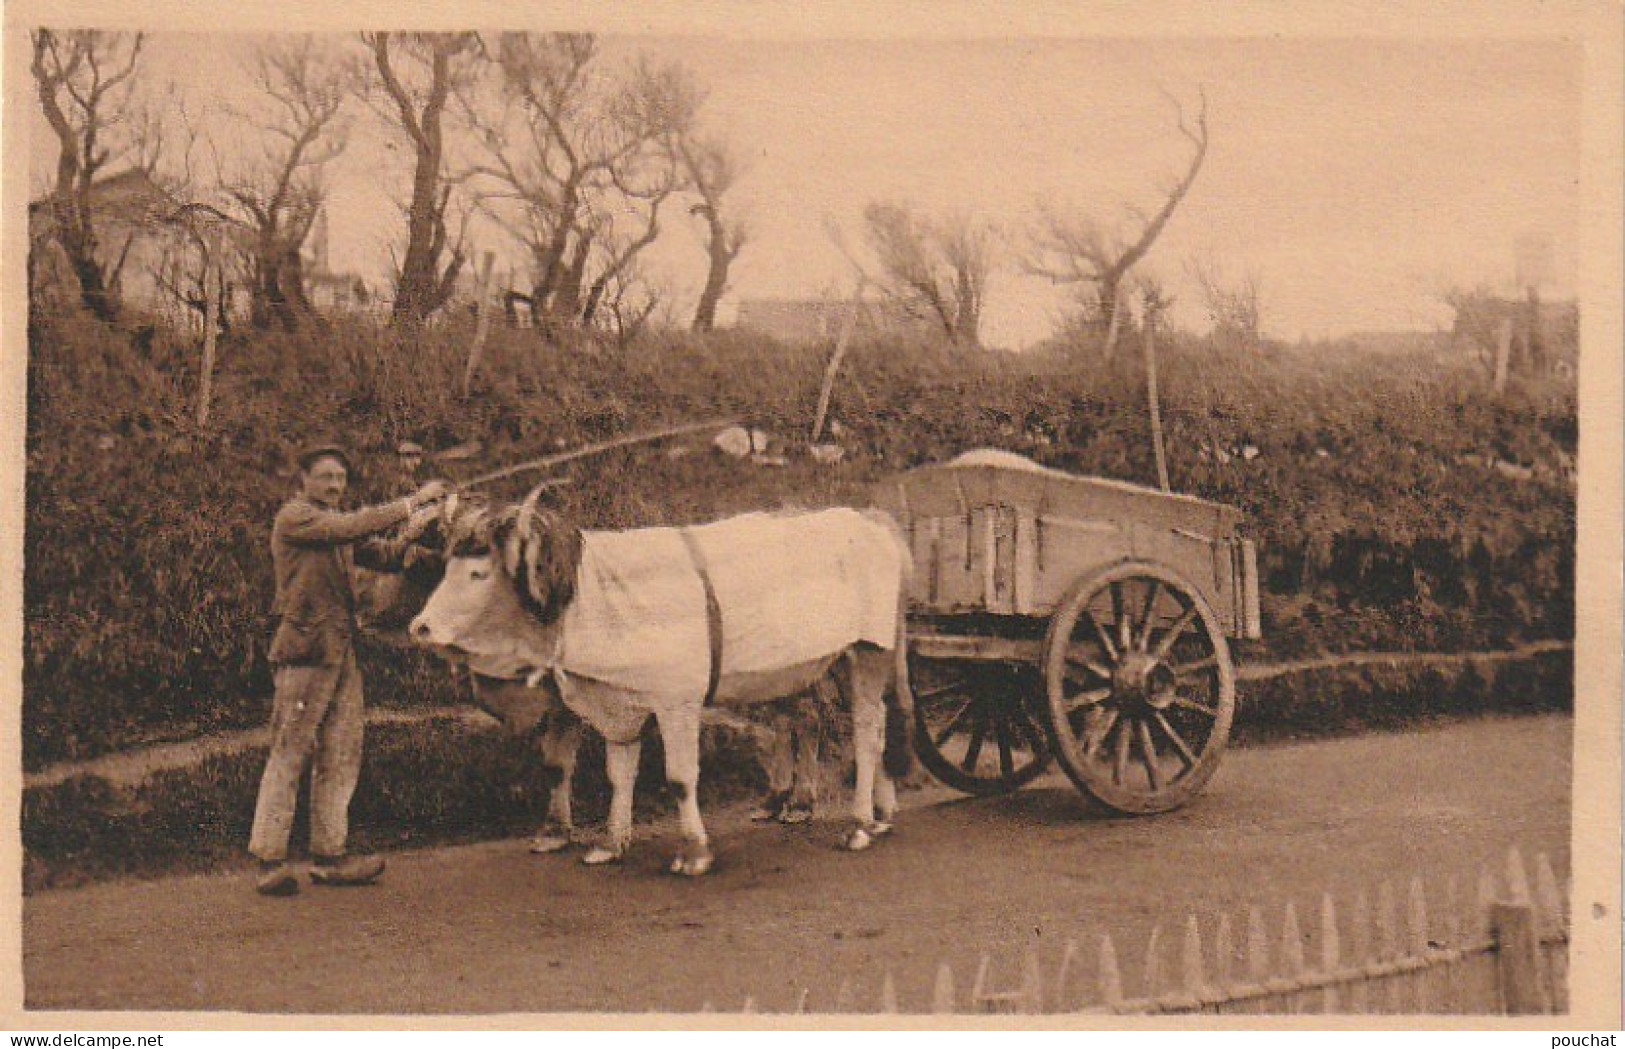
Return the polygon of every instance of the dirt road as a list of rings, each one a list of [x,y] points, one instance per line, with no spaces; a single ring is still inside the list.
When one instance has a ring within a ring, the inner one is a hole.
[[[1451,876],[1465,887],[1516,844],[1528,858],[1543,851],[1563,875],[1568,866],[1571,721],[1563,716],[1486,721],[1324,743],[1256,747],[1232,752],[1207,793],[1185,810],[1154,818],[1114,820],[1091,816],[1057,773],[1010,797],[969,801],[935,788],[907,796],[897,835],[865,855],[839,853],[837,825],[822,821],[809,828],[752,827],[736,812],[713,814],[721,866],[710,879],[684,881],[661,873],[673,841],[669,826],[643,836],[626,867],[591,871],[567,859],[531,857],[518,841],[393,855],[384,883],[362,890],[313,890],[287,901],[257,898],[243,873],[108,884],[29,897],[24,902],[24,967],[27,1008],[349,1013],[433,1012],[696,1011],[706,1002],[736,1010],[749,994],[762,1009],[791,1009],[806,988],[809,1007],[829,1009],[844,978],[859,990],[856,1005],[872,1009],[883,973],[891,971],[903,1002],[926,1003],[938,960],[949,959],[964,980],[985,952],[1012,983],[1016,958],[1032,943],[1053,960],[1069,937],[1091,945],[1109,931],[1137,970],[1140,946],[1155,922],[1172,934],[1194,913],[1206,924],[1259,903],[1278,916],[1288,899],[1313,915],[1323,891],[1340,898],[1423,874],[1431,894]]]

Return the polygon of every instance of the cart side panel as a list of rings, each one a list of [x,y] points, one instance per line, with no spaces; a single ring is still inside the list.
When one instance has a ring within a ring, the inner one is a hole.
[[[1052,613],[1079,579],[1105,566],[1133,555],[1133,542],[1130,529],[1117,521],[1080,519],[1050,515],[1041,515],[1036,518],[1037,552],[1034,588],[1029,606],[1022,609],[1025,614],[1047,615]]]
[[[1180,575],[1199,591],[1208,602],[1223,631],[1232,637],[1240,631],[1239,606],[1233,552],[1236,544],[1229,541],[1214,541],[1186,530],[1174,530],[1137,525],[1134,530],[1134,557],[1161,565]]]

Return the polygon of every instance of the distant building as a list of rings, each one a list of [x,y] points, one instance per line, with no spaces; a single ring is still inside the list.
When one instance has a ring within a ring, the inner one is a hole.
[[[1529,364],[1538,370],[1557,369],[1572,373],[1578,364],[1579,314],[1577,301],[1510,297],[1483,292],[1462,297],[1455,302],[1455,316],[1451,334],[1453,343],[1477,353],[1492,353],[1504,329],[1511,334],[1513,360],[1527,356]]]
[[[161,289],[160,274],[181,230],[167,221],[181,205],[145,171],[132,169],[97,181],[90,187],[90,205],[96,230],[99,259],[110,278],[110,289],[120,300],[150,308],[159,308],[162,300],[172,298]],[[53,195],[29,204],[29,233],[36,295],[47,301],[78,301],[78,283],[67,258],[54,236],[58,219],[58,199]]]
[[[176,294],[195,295],[201,263],[192,233],[215,233],[236,258],[227,266],[238,273],[227,285],[230,317],[247,317],[251,293],[243,276],[252,254],[252,232],[206,205],[184,204],[144,171],[131,169],[97,181],[90,188],[90,204],[96,232],[98,256],[110,278],[110,290],[122,304],[181,323],[197,322],[197,312],[179,301]],[[55,197],[46,197],[29,204],[29,233],[35,297],[41,302],[65,305],[79,302],[79,283],[54,235],[58,209]],[[328,265],[326,217],[320,214],[305,249],[305,280],[308,299],[318,311],[369,310],[377,299],[359,275],[332,272]]]
[[[763,334],[787,343],[802,343],[835,340],[852,314],[852,301],[831,298],[823,299],[761,298],[740,300],[737,309],[736,328]],[[933,327],[892,300],[866,299],[859,303],[853,331],[855,337],[862,338],[880,335],[931,334]]]

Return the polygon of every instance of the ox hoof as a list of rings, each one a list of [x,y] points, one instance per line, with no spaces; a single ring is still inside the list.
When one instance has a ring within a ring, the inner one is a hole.
[[[709,872],[712,868],[714,861],[713,856],[708,850],[694,855],[680,854],[673,859],[669,869],[672,874],[693,877],[701,876]]]
[[[888,835],[893,831],[894,826],[889,818],[884,818],[869,825],[866,829],[871,836],[876,838]]]
[[[750,813],[749,819],[754,822],[769,822],[782,819],[787,805],[786,795],[781,793],[775,793],[762,800]]]
[[[801,825],[810,822],[813,818],[813,813],[810,806],[796,805],[789,805],[778,815],[778,821],[785,825]]]
[[[593,846],[582,856],[582,863],[591,866],[605,865],[618,862],[624,857],[624,851],[613,849],[603,846]]]
[[[845,847],[847,851],[856,852],[867,850],[874,842],[874,836],[865,827],[856,827],[848,835],[845,841]]]
[[[574,843],[572,838],[566,834],[547,832],[539,832],[531,840],[529,844],[529,852],[533,854],[550,854],[565,850]]]

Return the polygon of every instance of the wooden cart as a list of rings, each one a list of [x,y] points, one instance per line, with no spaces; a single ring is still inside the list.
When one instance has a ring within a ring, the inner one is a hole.
[[[1232,508],[1192,497],[1048,469],[1012,453],[984,450],[894,476],[878,485],[874,502],[898,520],[913,553],[903,683],[912,693],[916,715],[915,746],[924,764],[943,782],[974,795],[999,793],[1022,787],[1056,759],[1081,792],[1114,812],[1138,814],[1170,810],[1188,801],[1213,775],[1227,741],[1235,706],[1234,670],[1227,638],[1260,636],[1255,548],[1236,534],[1242,515]]]

